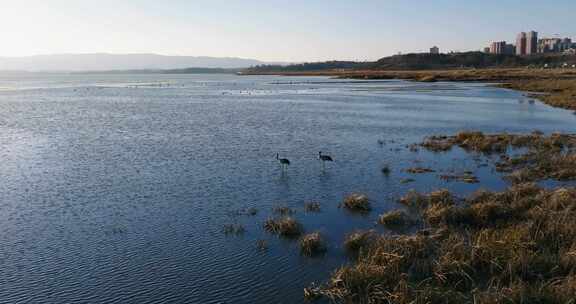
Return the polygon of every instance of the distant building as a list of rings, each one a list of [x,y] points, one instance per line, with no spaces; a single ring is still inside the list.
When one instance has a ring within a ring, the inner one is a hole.
[[[576,48],[576,44],[572,42],[572,39],[568,38],[564,38],[560,44],[559,49],[559,51],[564,51],[572,48]]]
[[[538,53],[559,53],[572,48],[573,46],[572,40],[569,38],[562,38],[564,39],[556,38],[543,38],[538,40]]]
[[[490,47],[490,53],[495,54],[504,54],[506,46],[506,42],[505,41],[501,41],[499,42],[493,42]]]
[[[534,31],[531,31],[526,34],[526,55],[529,55],[536,54],[538,49],[538,33]]]
[[[526,53],[527,37],[525,32],[522,32],[518,34],[516,41],[516,55],[522,56],[527,54]]]
[[[438,47],[437,46],[433,46],[435,47],[430,48],[430,54],[440,54],[440,51]]]
[[[483,50],[484,53],[491,53],[491,47],[485,47]]]
[[[522,32],[517,35],[516,44],[516,54],[520,56],[536,54],[538,51],[538,33],[534,31],[527,32]]]
[[[538,40],[538,52],[541,53],[546,53],[557,52],[559,51],[562,40],[558,38],[543,38]]]
[[[516,49],[515,45],[511,44],[506,44],[505,49],[505,54],[510,55],[514,55],[516,53]]]
[[[506,41],[501,41],[497,42],[493,42],[490,46],[488,52],[492,54],[509,54],[511,55],[515,53],[515,46],[510,44],[507,44]]]

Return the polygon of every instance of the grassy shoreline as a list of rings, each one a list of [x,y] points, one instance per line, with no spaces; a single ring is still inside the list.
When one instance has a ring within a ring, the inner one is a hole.
[[[271,75],[294,76],[328,76],[345,79],[361,79],[372,80],[399,79],[426,82],[446,81],[465,82],[493,82],[502,87],[526,92],[539,93],[530,95],[552,106],[576,111],[576,69],[527,69],[515,68],[513,69],[469,69],[447,70],[401,70],[397,71],[389,70],[332,70],[308,72],[264,73],[248,73],[243,75]]]
[[[382,225],[417,225],[423,228],[414,234],[393,234],[355,233],[359,236],[366,235],[356,246],[359,253],[353,262],[336,269],[326,283],[305,289],[307,299],[326,297],[337,303],[559,303],[574,303],[576,293],[576,187],[566,186],[548,189],[536,183],[545,180],[576,181],[576,135],[568,134],[545,135],[539,132],[525,135],[501,134],[484,134],[480,132],[461,132],[452,136],[433,136],[419,144],[422,148],[437,153],[444,153],[454,148],[459,148],[473,155],[483,155],[492,161],[496,170],[506,173],[503,178],[523,176],[509,180],[512,184],[507,190],[497,192],[480,190],[466,197],[460,197],[443,188],[429,193],[409,192],[397,201],[400,209],[383,214],[380,218]]]

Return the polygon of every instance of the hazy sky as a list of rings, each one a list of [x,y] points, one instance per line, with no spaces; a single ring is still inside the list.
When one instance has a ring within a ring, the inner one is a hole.
[[[38,54],[107,52],[112,53],[156,53],[170,55],[232,56],[277,61],[306,61],[336,59],[369,60],[397,53],[424,50],[437,44],[443,51],[479,49],[493,40],[513,40],[517,32],[534,29],[548,36],[560,35],[576,37],[576,0],[570,0],[379,0],[285,0],[149,0],[0,0],[0,56],[22,56]]]

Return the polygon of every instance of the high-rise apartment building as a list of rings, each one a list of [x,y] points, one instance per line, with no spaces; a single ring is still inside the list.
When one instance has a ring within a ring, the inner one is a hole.
[[[504,54],[506,49],[506,43],[505,41],[501,41],[499,42],[493,42],[490,46],[490,53],[495,54]]]
[[[522,32],[518,34],[516,41],[516,55],[517,55],[521,56],[526,55],[527,37],[526,33],[524,32]]]
[[[515,53],[515,49],[514,45],[508,44],[504,41],[501,41],[497,42],[492,42],[489,48],[489,53],[494,54],[507,54],[512,55]]]
[[[526,34],[526,55],[529,55],[536,54],[538,50],[538,33],[534,31],[531,31]]]

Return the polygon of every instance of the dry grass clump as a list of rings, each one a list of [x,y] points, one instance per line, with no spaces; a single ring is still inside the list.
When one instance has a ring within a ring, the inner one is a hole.
[[[320,212],[321,210],[321,206],[319,202],[307,202],[304,204],[304,208],[306,212]]]
[[[306,256],[314,256],[325,253],[327,249],[327,247],[320,233],[318,232],[308,234],[304,235],[300,240],[300,245],[301,253]]]
[[[271,218],[267,220],[264,224],[264,229],[271,233],[277,234],[284,237],[297,237],[301,235],[303,231],[303,227],[298,221],[293,218],[288,216],[277,218]]]
[[[534,184],[521,184],[500,192],[479,191],[457,205],[444,193],[436,193],[433,199],[424,194],[429,203],[420,205],[423,210],[423,219],[432,223],[433,229],[411,236],[380,236],[366,245],[354,264],[344,266],[336,270],[329,281],[322,286],[307,291],[344,303],[573,303],[576,293],[576,227],[575,188],[543,189]]]
[[[399,202],[409,207],[423,210],[432,204],[445,205],[451,205],[455,203],[456,199],[449,190],[443,189],[439,189],[441,190],[434,191],[426,195],[419,193],[415,190],[411,190],[404,196],[399,199]]]
[[[393,228],[404,227],[413,224],[413,220],[409,216],[407,213],[401,210],[393,210],[395,211],[390,211],[379,216],[378,223],[388,228]]]
[[[368,196],[364,194],[354,193],[345,197],[345,198],[342,204],[343,207],[350,211],[359,212],[368,212],[372,209],[371,208],[370,202]]]
[[[345,250],[351,253],[357,253],[364,249],[368,248],[375,240],[376,236],[375,232],[371,230],[365,231],[358,230],[349,234],[345,236],[344,246]]]

